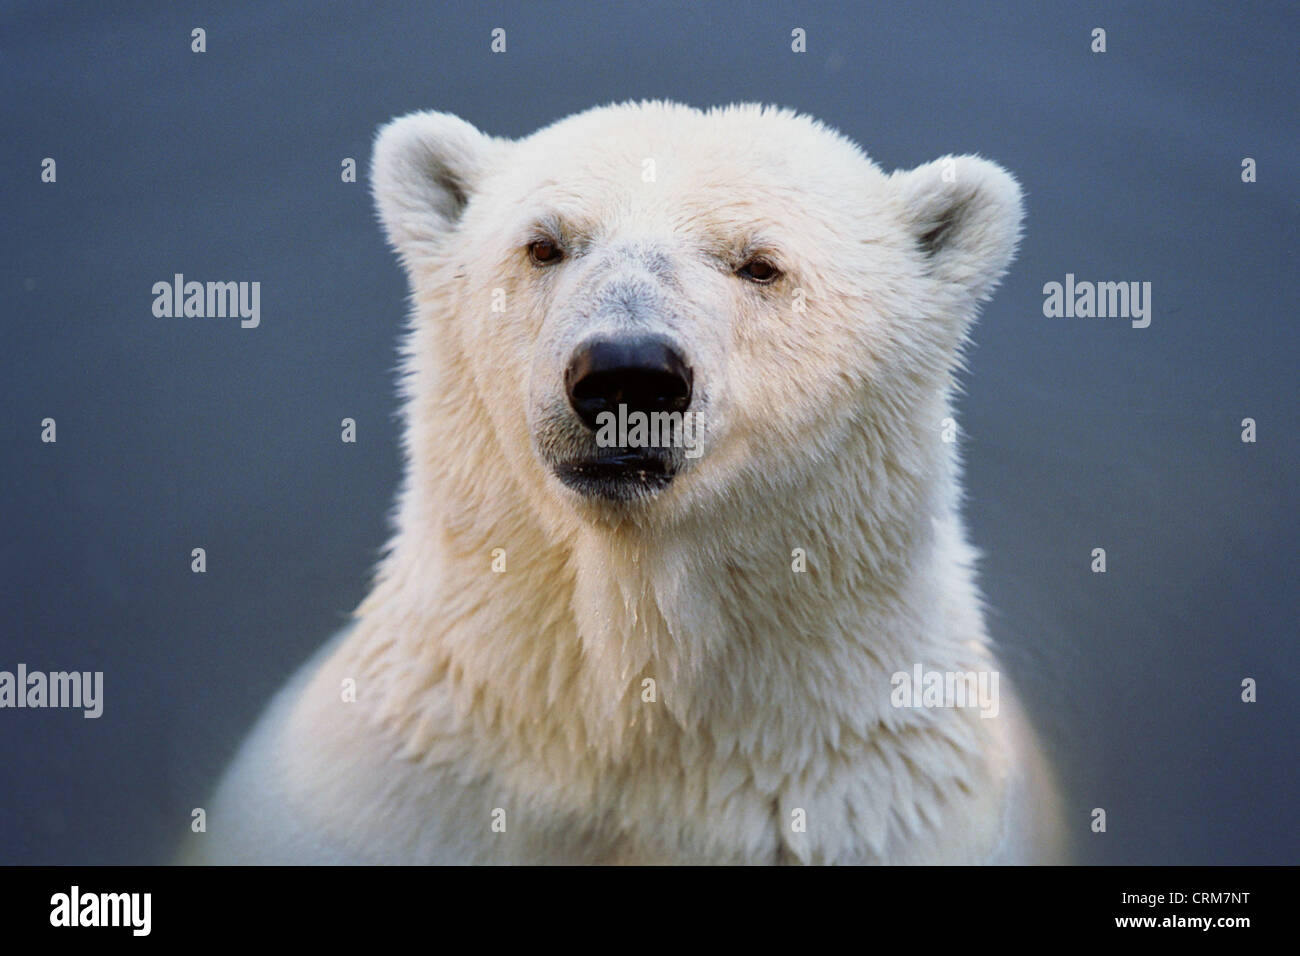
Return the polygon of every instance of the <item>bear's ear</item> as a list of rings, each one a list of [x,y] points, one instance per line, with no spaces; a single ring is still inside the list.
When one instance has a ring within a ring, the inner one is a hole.
[[[377,132],[373,153],[371,180],[376,209],[392,246],[405,256],[417,246],[434,242],[453,228],[479,183],[480,177],[502,142],[488,136],[454,115],[432,111],[414,113],[392,120]]]
[[[965,288],[976,302],[987,298],[1009,266],[1019,240],[1023,213],[1020,187],[1014,178],[999,165],[975,156],[948,156],[908,171],[894,172],[890,181],[901,203],[905,222],[926,260],[930,273],[942,281]]]

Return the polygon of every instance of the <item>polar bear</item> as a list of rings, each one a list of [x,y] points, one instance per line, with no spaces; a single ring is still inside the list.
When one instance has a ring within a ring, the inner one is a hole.
[[[386,863],[973,863],[1055,860],[1059,833],[1049,769],[991,651],[962,520],[950,397],[970,325],[1014,256],[1023,212],[1017,182],[992,162],[965,155],[886,175],[851,141],[806,115],[748,104],[704,111],[663,101],[592,108],[516,141],[492,137],[449,113],[415,113],[390,122],[376,138],[371,182],[381,222],[409,277],[413,306],[403,356],[405,472],[390,546],[354,622],[302,669],[271,705],[225,775],[190,857],[205,862]],[[617,413],[676,416],[657,445],[597,433]],[[954,699],[961,677],[993,677],[994,702]],[[928,674],[960,677],[931,696]],[[689,446],[682,438],[687,414],[701,425]]]

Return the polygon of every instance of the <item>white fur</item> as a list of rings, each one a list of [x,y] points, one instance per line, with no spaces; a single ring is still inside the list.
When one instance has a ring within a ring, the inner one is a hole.
[[[999,717],[985,720],[975,709],[895,709],[889,677],[919,662],[932,671],[995,670],[959,513],[959,461],[940,437],[968,329],[1013,256],[1022,215],[1018,185],[995,164],[965,156],[886,176],[846,139],[803,115],[745,105],[706,112],[660,102],[592,109],[515,142],[489,138],[447,113],[411,114],[384,127],[376,143],[373,181],[380,217],[409,274],[415,303],[405,349],[405,476],[391,548],[353,625],[299,674],[270,708],[226,776],[193,854],[209,862],[534,862],[903,863],[1049,860],[1055,852],[1051,786],[1004,674]],[[555,480],[538,450],[563,422],[562,362],[581,337],[625,320],[609,302],[636,297],[644,325],[681,343],[692,363],[707,424],[703,455],[650,501],[615,506],[583,500]],[[785,277],[760,289],[718,264],[748,241],[775,250]],[[523,253],[538,220],[561,224],[572,258],[541,271]],[[491,571],[493,548],[506,549],[507,572]],[[791,571],[794,548],[807,552],[808,573]],[[492,313],[492,289],[505,290],[507,311]],[[345,679],[356,680],[358,701],[341,700]],[[656,681],[657,701],[642,701],[644,679]],[[806,833],[792,830],[794,810],[806,813]],[[495,809],[505,811],[506,832],[492,831]]]

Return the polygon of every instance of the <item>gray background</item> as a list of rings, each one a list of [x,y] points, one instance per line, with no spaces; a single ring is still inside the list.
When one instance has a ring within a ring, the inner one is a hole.
[[[1028,193],[1023,253],[978,328],[962,406],[972,538],[982,547],[992,629],[1059,766],[1080,860],[1134,863],[1300,863],[1296,807],[1296,286],[1296,5],[1111,4],[1097,12],[1050,4],[799,7],[790,4],[380,5],[356,4],[8,4],[0,15],[3,124],[3,389],[0,668],[105,670],[105,714],[97,722],[63,711],[0,711],[0,862],[112,863],[165,860],[263,703],[363,597],[398,478],[393,367],[406,289],[373,219],[365,182],[340,183],[340,159],[368,162],[371,131],[388,117],[420,107],[454,111],[492,134],[517,136],[595,103],[664,96],[701,106],[756,99],[810,111],[858,140],[886,168],[915,165],[947,152],[981,152],[1016,172]],[[1152,281],[1153,323],[1043,318],[1041,287],[1073,271],[1080,279]],[[262,324],[152,317],[152,285],[173,276],[262,282]],[[1088,810],[1107,808],[1109,833],[1088,833]],[[1238,701],[1242,676],[1259,679],[1259,703]],[[359,421],[358,445],[338,441],[342,416]],[[508,54],[489,54],[489,31],[508,29]],[[208,574],[189,573],[191,547],[207,548]],[[1109,53],[1089,52],[1091,27],[1107,28]],[[1089,551],[1107,548],[1109,573],[1089,573]],[[1260,182],[1240,183],[1241,157],[1258,160]],[[39,421],[57,418],[58,444],[40,444]],[[39,183],[44,156],[57,158],[58,184]],[[1238,440],[1244,416],[1259,421],[1258,444]],[[208,53],[189,52],[193,26],[208,30]],[[808,53],[789,52],[793,26],[808,30]]]

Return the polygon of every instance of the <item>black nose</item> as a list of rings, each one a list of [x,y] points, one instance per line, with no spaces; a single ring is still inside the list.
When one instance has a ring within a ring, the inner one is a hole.
[[[571,406],[589,429],[597,429],[597,416],[606,411],[617,414],[619,405],[627,405],[627,413],[684,412],[690,405],[692,389],[692,372],[681,355],[662,340],[651,338],[630,338],[613,340],[594,340],[579,347],[573,355],[565,372],[565,385]]]

